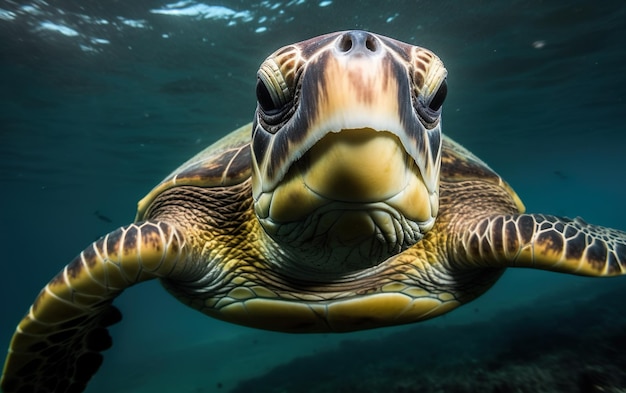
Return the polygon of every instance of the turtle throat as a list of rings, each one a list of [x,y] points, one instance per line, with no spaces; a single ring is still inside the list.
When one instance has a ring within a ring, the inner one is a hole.
[[[255,211],[264,230],[283,251],[292,254],[289,259],[297,262],[299,270],[334,273],[346,273],[374,266],[415,244],[433,225],[437,207],[432,205],[433,197],[425,185],[415,160],[407,154],[399,138],[392,133],[365,128],[328,133],[291,166],[286,175],[272,192],[264,194],[255,204]]]

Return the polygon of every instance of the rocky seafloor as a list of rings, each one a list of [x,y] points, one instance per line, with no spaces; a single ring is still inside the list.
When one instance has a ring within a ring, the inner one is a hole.
[[[241,382],[229,393],[367,393],[374,392],[397,393],[458,393],[481,392],[493,393],[604,392],[609,393],[626,392],[626,281],[618,279],[611,281],[602,292],[563,293],[524,308],[503,312],[484,322],[446,327],[416,325],[408,329],[378,339],[346,340],[333,350],[295,359],[287,364],[278,366],[264,375]]]

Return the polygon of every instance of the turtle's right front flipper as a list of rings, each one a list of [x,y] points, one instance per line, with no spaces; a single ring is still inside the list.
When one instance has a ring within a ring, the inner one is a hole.
[[[464,250],[463,255],[457,255],[461,261],[469,263],[471,267],[481,266],[500,267],[527,267],[587,276],[616,276],[626,274],[626,232],[589,224],[580,219],[570,219],[540,214],[516,214],[512,215],[494,215],[483,219],[464,231],[458,240],[463,244],[456,250]]]
[[[3,392],[81,392],[103,361],[100,352],[112,346],[106,327],[121,320],[121,313],[110,303],[127,287],[143,281],[159,277],[184,277],[187,254],[184,237],[174,226],[163,222],[143,222],[129,225],[112,232],[92,244],[50,281],[40,293],[14,333],[4,367],[1,383]]]

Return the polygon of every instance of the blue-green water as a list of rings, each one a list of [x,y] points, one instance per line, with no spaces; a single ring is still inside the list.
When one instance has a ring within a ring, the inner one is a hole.
[[[626,75],[625,71],[626,7],[621,1],[544,2],[539,0],[490,2],[478,1],[349,2],[345,1],[184,2],[150,1],[0,1],[0,224],[3,273],[0,288],[0,346],[7,347],[14,327],[45,283],[93,239],[133,220],[136,201],[182,161],[222,135],[252,119],[256,68],[277,47],[330,31],[356,28],[369,30],[429,48],[443,58],[449,73],[449,95],[444,108],[443,130],[485,160],[515,188],[530,211],[583,217],[589,222],[626,230],[624,171],[626,167]],[[402,329],[386,329],[346,335],[287,335],[255,331],[215,321],[181,305],[153,282],[128,290],[116,302],[126,318],[111,330],[115,343],[87,392],[196,392],[227,391],[248,378],[262,374],[291,358],[335,348],[343,339],[380,338]],[[488,319],[495,311],[530,304],[540,296],[565,291],[587,295],[591,285],[626,284],[623,279],[603,281],[535,271],[509,270],[493,290],[469,306],[426,324],[437,327]],[[594,313],[593,307],[579,313]]]

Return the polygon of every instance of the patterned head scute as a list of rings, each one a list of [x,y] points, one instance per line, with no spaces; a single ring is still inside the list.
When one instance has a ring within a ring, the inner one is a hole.
[[[321,36],[282,48],[267,58],[260,66],[257,85],[258,104],[254,119],[252,141],[252,183],[256,214],[266,230],[282,220],[282,216],[273,216],[271,207],[275,193],[290,176],[294,166],[299,166],[300,173],[308,163],[314,147],[327,149],[333,134],[353,138],[355,134],[384,133],[392,138],[379,138],[381,145],[397,143],[408,162],[417,169],[416,174],[427,195],[420,210],[423,214],[405,214],[400,207],[397,212],[418,224],[422,233],[432,228],[438,209],[438,190],[441,155],[441,107],[447,90],[445,69],[438,57],[428,50],[364,31],[347,31]],[[368,157],[369,162],[380,157]],[[377,152],[377,148],[372,147],[370,152]],[[387,151],[393,147],[380,147]]]

